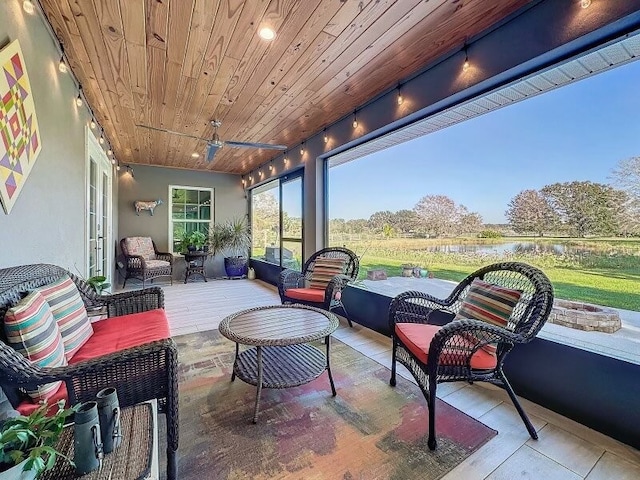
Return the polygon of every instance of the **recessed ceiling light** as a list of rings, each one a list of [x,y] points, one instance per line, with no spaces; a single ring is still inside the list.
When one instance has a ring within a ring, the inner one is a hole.
[[[191,155],[191,157],[195,158],[199,158],[200,154],[196,152],[193,152]]]
[[[30,1],[29,0],[25,0],[24,2],[23,0],[23,8],[25,12],[29,14],[33,14],[35,10],[34,4]]]
[[[259,32],[259,36],[263,39],[268,40],[272,40],[275,38],[276,34],[274,30],[268,27],[262,27]]]

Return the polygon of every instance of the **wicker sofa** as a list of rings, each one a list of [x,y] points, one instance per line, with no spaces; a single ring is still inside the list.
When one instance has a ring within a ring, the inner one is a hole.
[[[0,269],[0,340],[0,384],[19,411],[28,413],[33,402],[18,397],[24,389],[60,380],[64,382],[56,395],[66,396],[71,404],[94,399],[97,392],[108,385],[117,388],[120,405],[124,407],[157,398],[159,412],[166,414],[167,450],[167,479],[177,479],[178,417],[177,348],[170,336],[164,309],[164,296],[162,290],[157,287],[107,296],[98,296],[88,284],[61,267],[45,264],[35,264]],[[66,274],[75,282],[86,308],[102,307],[108,318],[93,323],[93,334],[66,366],[42,368],[32,363],[5,343],[4,323],[6,311],[16,304],[32,290],[52,283]]]

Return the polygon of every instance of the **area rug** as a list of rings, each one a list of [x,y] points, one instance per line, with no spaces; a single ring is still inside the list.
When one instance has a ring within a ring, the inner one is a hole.
[[[223,479],[237,480],[246,479],[342,479],[346,480],[367,479],[427,480],[440,478],[495,435],[495,431],[440,400],[436,406],[438,447],[434,453],[427,446],[428,418],[425,400],[416,385],[399,376],[396,388],[389,387],[390,370],[337,340],[332,340],[331,363],[338,396],[332,398],[327,372],[309,384],[282,390],[263,389],[258,424],[252,423],[256,389],[238,379],[230,381],[235,345],[215,331],[210,331],[176,337],[180,358],[180,423],[179,476],[180,480]]]

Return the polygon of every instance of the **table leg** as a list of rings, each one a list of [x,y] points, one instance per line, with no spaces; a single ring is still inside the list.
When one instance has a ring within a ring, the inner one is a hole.
[[[327,370],[332,392],[332,394],[334,397],[337,395],[330,367],[330,335],[329,335],[325,337],[326,351]]]
[[[257,345],[256,349],[257,363],[258,376],[257,374],[257,389],[255,407],[253,422],[254,424],[257,423],[258,414],[260,401],[260,397],[262,388],[263,373],[262,356],[262,347]]]
[[[234,381],[236,376],[235,371],[235,367],[237,363],[239,354],[239,343],[236,343],[236,349],[234,363],[234,367],[232,371],[231,381],[233,382]]]

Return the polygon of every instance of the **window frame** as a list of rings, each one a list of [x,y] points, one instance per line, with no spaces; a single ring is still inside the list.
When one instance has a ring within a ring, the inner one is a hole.
[[[173,217],[173,190],[179,189],[190,190],[200,192],[204,191],[210,193],[210,218],[208,222],[207,230],[212,227],[215,222],[215,188],[211,187],[195,186],[177,185],[169,184],[168,189],[168,247],[171,254],[179,255],[183,252],[174,252],[174,239],[173,235],[174,229],[174,220],[183,223],[193,223],[202,224],[206,223],[206,220],[201,220],[185,219],[175,220]],[[198,207],[203,206],[198,202]]]

